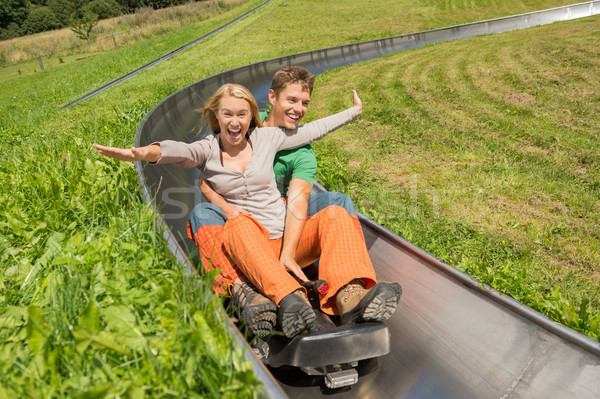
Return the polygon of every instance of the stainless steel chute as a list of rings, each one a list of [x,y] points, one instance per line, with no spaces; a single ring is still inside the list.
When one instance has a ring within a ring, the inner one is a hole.
[[[595,398],[600,396],[600,344],[552,321],[519,303],[481,286],[467,276],[364,217],[362,220],[371,257],[380,280],[401,281],[404,292],[400,307],[388,324],[392,339],[391,353],[379,359],[360,362],[358,384],[343,392],[343,397],[376,398]],[[268,85],[274,72],[285,65],[302,65],[317,74],[329,69],[440,41],[463,39],[481,34],[496,33],[600,13],[600,0],[543,11],[301,53],[256,63],[218,74],[181,89],[158,104],[142,121],[134,143],[139,146],[166,139],[189,141],[196,140],[199,117],[196,111],[221,84],[229,82],[241,83],[251,89],[259,102],[265,102]],[[188,248],[185,226],[188,214],[201,197],[197,184],[198,172],[167,165],[149,166],[138,162],[139,178],[146,200],[155,206],[167,228],[164,234],[173,252],[190,271],[195,248]],[[255,369],[266,386],[262,396],[310,398],[328,394],[308,377],[294,369],[272,370],[277,379],[248,352],[255,363]]]

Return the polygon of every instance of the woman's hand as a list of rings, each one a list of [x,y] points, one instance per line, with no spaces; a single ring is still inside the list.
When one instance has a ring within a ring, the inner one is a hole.
[[[356,90],[353,90],[353,103],[354,101],[353,108],[355,109],[357,117],[358,116],[362,114],[362,102],[358,96]]]
[[[225,202],[221,207],[223,211],[225,218],[228,220],[232,219],[240,215],[244,215],[251,216],[252,214],[248,211],[235,205],[230,204]]]
[[[283,252],[280,257],[280,263],[287,271],[293,275],[302,282],[308,281],[309,280],[293,257],[285,255]]]
[[[128,149],[102,146],[98,144],[94,144],[94,147],[98,150],[100,154],[123,161],[138,161],[143,160],[149,162],[155,162],[159,160],[161,156],[160,147],[159,145],[153,145],[141,147],[132,147]]]

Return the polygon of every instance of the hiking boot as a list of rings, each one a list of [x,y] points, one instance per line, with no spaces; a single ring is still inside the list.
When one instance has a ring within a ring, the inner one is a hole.
[[[232,298],[234,305],[239,309],[240,315],[240,319],[244,325],[248,328],[253,335],[260,337],[270,334],[275,328],[277,320],[277,307],[275,303],[260,293],[257,288],[247,281],[240,284],[235,284],[232,289]]]
[[[306,295],[303,290],[297,290],[282,299],[279,305],[279,322],[284,335],[289,338],[293,338],[304,331],[312,329],[315,321],[316,316],[312,308],[309,304]]]
[[[383,282],[377,284],[370,289],[365,289],[361,280],[354,280],[337,292],[336,297],[336,304],[340,313],[341,325],[349,325],[365,321],[384,321],[390,318],[399,303],[402,291],[400,284]]]

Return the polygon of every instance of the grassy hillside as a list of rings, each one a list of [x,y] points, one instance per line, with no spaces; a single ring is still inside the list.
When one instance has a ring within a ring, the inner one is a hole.
[[[45,68],[54,67],[119,47],[161,36],[179,30],[183,27],[196,26],[208,18],[213,17],[213,22],[218,22],[218,18],[214,17],[232,7],[250,0],[206,0],[202,1],[191,2],[178,6],[154,10],[150,7],[141,8],[132,13],[109,19],[99,21],[92,31],[92,36],[89,42],[78,38],[70,28],[66,28],[0,41],[0,67],[17,64],[11,71],[16,75],[19,71],[23,74],[33,73],[40,70],[37,57],[42,56]],[[179,36],[181,40],[185,40],[185,33],[180,31]],[[26,63],[29,59],[33,62]]]
[[[110,397],[248,397],[257,383],[224,324],[218,301],[208,294],[205,278],[195,283],[178,269],[139,194],[133,166],[96,156],[91,143],[131,146],[139,122],[157,102],[179,88],[217,72],[267,58],[331,45],[558,6],[566,1],[400,1],[301,0],[273,3],[221,34],[73,108],[60,112],[58,107],[140,65],[150,52],[161,56],[167,42],[180,47],[176,33],[28,76],[0,76],[0,188],[0,397],[82,397],[106,395]],[[527,286],[527,297],[549,298],[559,311],[538,307],[560,321],[565,308],[586,316],[583,292],[588,289],[593,313],[598,313],[593,276],[597,253],[592,225],[597,214],[597,163],[592,116],[581,117],[598,107],[598,83],[584,84],[589,76],[597,76],[597,50],[587,43],[598,39],[593,27],[572,37],[560,33],[589,21],[558,24],[539,29],[429,47],[320,76],[311,118],[339,106],[331,92],[356,84],[366,103],[365,117],[354,129],[355,136],[369,135],[367,152],[396,161],[384,165],[367,162],[348,138],[336,151],[327,141],[321,148],[321,171],[330,171],[328,183],[350,191],[365,210],[368,201],[376,205],[368,214],[444,260],[512,294]],[[181,29],[181,35],[197,37],[261,2],[252,1],[204,23]],[[583,255],[588,247],[589,263],[562,264]],[[588,322],[578,327],[593,336],[598,329]],[[530,43],[531,31],[539,35],[537,48]],[[384,205],[399,200],[397,210]]]
[[[600,339],[600,236],[596,228],[600,223],[600,86],[597,78],[600,68],[598,41],[600,37],[600,16],[580,20],[458,42],[447,43],[397,54],[320,76],[312,104],[315,118],[340,108],[340,89],[356,87],[363,96],[365,111],[361,121],[317,143],[321,177],[330,188],[345,191],[354,196],[364,213],[441,259],[560,322]]]

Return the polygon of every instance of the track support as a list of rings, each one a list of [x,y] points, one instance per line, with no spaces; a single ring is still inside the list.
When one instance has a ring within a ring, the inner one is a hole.
[[[309,375],[323,375],[324,377],[325,386],[330,389],[336,389],[356,384],[358,381],[358,373],[355,368],[359,362],[342,365],[333,365],[318,367],[302,367],[301,370]]]

